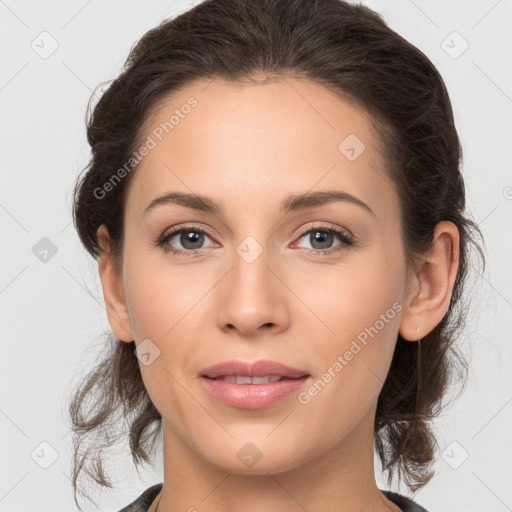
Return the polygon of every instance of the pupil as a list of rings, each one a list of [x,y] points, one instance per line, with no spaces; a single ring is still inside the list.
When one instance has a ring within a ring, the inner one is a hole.
[[[312,243],[313,248],[322,249],[328,248],[330,242],[333,235],[329,233],[318,231],[317,230],[314,234],[314,241],[315,243]],[[321,247],[315,247],[316,242],[320,242]],[[326,241],[326,237],[327,239],[327,244]]]
[[[200,247],[202,243],[204,235],[200,233],[190,232],[183,232],[180,241],[184,247],[190,249],[194,249]],[[189,243],[193,246],[188,246]]]

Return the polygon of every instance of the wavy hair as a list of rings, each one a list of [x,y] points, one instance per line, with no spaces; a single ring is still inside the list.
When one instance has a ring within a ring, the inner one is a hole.
[[[470,245],[477,249],[485,268],[485,257],[474,236],[482,233],[465,211],[465,190],[461,170],[462,151],[446,86],[438,71],[425,54],[391,29],[380,15],[365,6],[334,0],[207,0],[176,17],[163,22],[143,35],[131,50],[120,75],[112,81],[91,111],[91,99],[88,106],[87,135],[92,154],[88,165],[76,179],[73,201],[73,220],[81,242],[94,259],[101,253],[96,233],[102,223],[109,229],[113,259],[121,263],[125,197],[136,167],[103,198],[96,193],[141,145],[147,123],[162,101],[196,80],[221,78],[235,83],[258,83],[288,77],[313,80],[369,113],[378,133],[388,166],[387,172],[398,193],[401,209],[401,231],[407,264],[431,249],[435,226],[444,219],[453,222],[460,232],[460,261],[448,311],[440,323],[417,344],[398,338],[390,369],[378,399],[374,430],[375,447],[390,482],[395,474],[412,490],[420,489],[432,477],[437,444],[430,422],[440,411],[453,376],[465,383],[468,364],[453,344],[465,325],[468,304],[462,294],[470,264]],[[103,467],[104,450],[127,434],[134,465],[151,461],[151,451],[161,430],[161,416],[147,394],[134,351],[136,343],[122,343],[107,332],[104,359],[74,388],[69,406],[74,437],[73,480],[75,503],[79,476],[82,471],[101,486],[113,487]],[[119,429],[120,419],[127,423],[127,433]]]

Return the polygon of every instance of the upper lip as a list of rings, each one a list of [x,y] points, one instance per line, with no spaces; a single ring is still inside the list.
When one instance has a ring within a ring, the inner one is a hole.
[[[204,369],[200,373],[201,376],[205,376],[210,378],[214,378],[226,376],[238,376],[261,377],[273,375],[289,378],[299,378],[310,374],[302,370],[294,368],[278,362],[267,360],[260,360],[253,362],[248,362],[233,360],[228,360]]]

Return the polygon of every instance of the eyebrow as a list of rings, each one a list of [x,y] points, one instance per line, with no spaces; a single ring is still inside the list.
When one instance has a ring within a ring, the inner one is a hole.
[[[303,210],[339,201],[348,202],[359,206],[374,216],[376,215],[371,208],[364,202],[351,194],[341,191],[318,191],[295,195],[291,195],[282,201],[280,207],[280,211],[284,213]],[[196,210],[216,214],[222,214],[222,206],[207,196],[195,194],[178,192],[170,192],[160,197],[153,199],[145,209],[144,216],[159,205],[170,204],[175,204]]]

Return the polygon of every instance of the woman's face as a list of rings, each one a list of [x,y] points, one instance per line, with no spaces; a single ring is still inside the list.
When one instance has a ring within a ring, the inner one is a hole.
[[[164,441],[177,453],[187,453],[230,471],[245,473],[277,472],[292,469],[322,454],[339,457],[371,445],[376,403],[391,362],[409,285],[400,233],[400,212],[397,194],[385,172],[386,161],[379,151],[371,120],[360,110],[315,83],[290,79],[264,85],[235,85],[219,81],[195,83],[165,102],[153,117],[145,135],[146,154],[134,176],[127,195],[122,285],[129,321],[124,341],[134,340],[139,348],[140,369],[150,398],[163,417]],[[204,378],[202,370],[227,360],[241,362],[274,361],[296,369],[307,377],[274,384],[238,384]],[[219,206],[217,211],[185,206],[171,201],[151,202],[172,193],[198,195]],[[297,200],[299,196],[321,193],[340,194],[338,199]],[[171,235],[160,247],[156,242],[172,229],[188,230]],[[255,396],[243,399],[239,396],[250,392]]]

